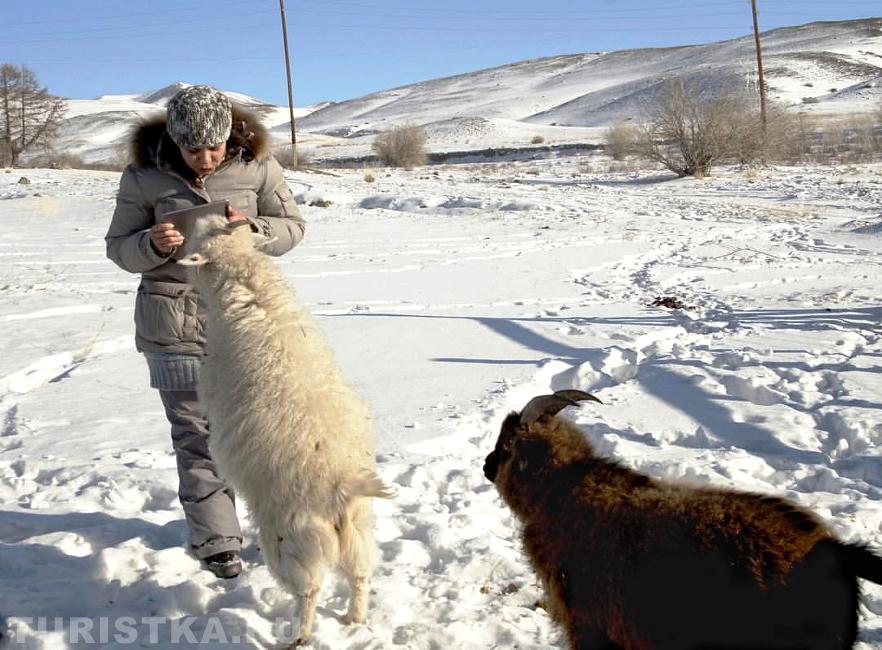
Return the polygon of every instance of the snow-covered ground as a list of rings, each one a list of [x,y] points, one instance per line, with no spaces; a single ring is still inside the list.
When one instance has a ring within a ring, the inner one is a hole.
[[[377,170],[372,184],[358,171],[288,175],[310,224],[306,241],[278,263],[327,334],[347,375],[375,412],[381,474],[400,491],[397,500],[375,504],[383,561],[374,578],[369,625],[343,626],[346,587],[329,579],[321,597],[313,648],[554,648],[562,644],[538,602],[541,592],[519,549],[516,526],[480,470],[503,416],[536,394],[573,386],[594,392],[606,403],[567,411],[601,452],[649,474],[783,495],[819,513],[846,539],[882,546],[882,166],[721,171],[705,180],[676,179],[658,172],[607,173],[601,160],[571,158],[529,163],[430,167],[410,172]],[[192,646],[275,648],[290,637],[294,603],[271,579],[248,528],[243,576],[230,583],[214,578],[185,550],[186,530],[176,498],[175,464],[161,407],[131,338],[136,279],[105,260],[103,241],[119,177],[115,173],[28,170],[26,186],[18,170],[0,174],[0,622],[10,648],[68,648],[71,637],[106,648]],[[860,649],[882,647],[882,587],[867,585]],[[660,296],[679,299],[682,309],[649,306]]]

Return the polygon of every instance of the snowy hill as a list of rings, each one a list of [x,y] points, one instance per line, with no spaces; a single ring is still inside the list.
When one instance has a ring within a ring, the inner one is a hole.
[[[549,57],[391,89],[336,104],[313,113],[300,122],[305,130],[343,136],[371,133],[404,122],[431,124],[441,120],[482,118],[492,120],[514,120],[530,124],[597,127],[636,117],[664,80],[679,75],[712,87],[755,84],[755,49],[752,35],[705,45]],[[882,17],[830,23],[818,23],[769,31],[763,35],[766,75],[771,97],[787,105],[801,104],[803,97],[818,98],[810,110],[830,110],[850,112],[865,110],[882,99],[878,86],[863,94],[853,93],[847,102],[829,88],[862,87],[882,74]]]
[[[756,87],[753,37],[749,36],[698,46],[629,50],[548,57],[390,89],[341,102],[298,108],[294,116],[306,147],[312,146],[316,155],[337,157],[366,154],[374,134],[394,125],[411,122],[426,126],[430,151],[444,151],[528,144],[536,135],[555,143],[597,141],[603,128],[617,121],[638,118],[667,78],[683,76],[709,88]],[[816,23],[770,31],[763,35],[766,76],[771,98],[795,110],[834,115],[873,111],[882,101],[882,17],[848,21]],[[93,100],[71,100],[57,149],[76,153],[88,161],[111,159],[124,136],[127,123],[163,108],[169,97],[185,84],[177,83],[138,95],[112,95]],[[261,114],[279,143],[286,142],[290,131],[288,109],[230,91],[230,96]]]

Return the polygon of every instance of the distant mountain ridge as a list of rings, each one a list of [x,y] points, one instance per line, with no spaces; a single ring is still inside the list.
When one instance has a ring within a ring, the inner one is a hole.
[[[605,126],[623,119],[636,118],[666,78],[682,76],[706,85],[756,84],[754,37],[745,37],[702,45],[547,57],[395,88],[334,104],[309,115],[299,125],[308,131],[349,137],[407,121],[423,124],[456,117],[498,118],[545,125],[589,127]],[[762,37],[767,83],[771,96],[786,104],[799,104],[804,96],[816,101],[811,110],[820,110],[822,103],[837,99],[833,95],[848,88],[873,84],[882,74],[882,17],[849,21],[817,23],[768,31]],[[865,93],[868,106],[881,95],[877,92]]]
[[[336,103],[325,103],[296,110],[297,128],[305,145],[320,148],[322,157],[367,152],[373,135],[394,125],[412,122],[426,127],[431,150],[478,148],[498,143],[523,143],[537,136],[558,142],[581,141],[596,135],[598,129],[622,120],[638,119],[668,78],[684,77],[711,89],[738,86],[756,88],[754,37],[748,36],[702,45],[575,54],[539,58],[393,88]],[[833,114],[871,112],[882,104],[882,17],[833,22],[822,22],[771,30],[762,35],[766,80],[770,97],[794,110]],[[110,160],[117,155],[129,127],[140,118],[162,109],[174,92],[187,85],[179,82],[137,95],[113,95],[94,100],[69,100],[69,110],[57,146],[89,161]],[[286,142],[290,133],[288,109],[230,91],[231,98],[258,112],[280,144]]]

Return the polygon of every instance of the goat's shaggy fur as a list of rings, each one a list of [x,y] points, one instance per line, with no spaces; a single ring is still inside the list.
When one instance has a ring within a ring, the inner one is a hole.
[[[544,584],[551,617],[563,626],[572,648],[686,649],[691,648],[851,648],[856,638],[859,595],[857,576],[882,583],[882,560],[864,547],[839,542],[831,530],[812,514],[780,498],[720,489],[679,485],[650,478],[597,455],[578,428],[554,414],[573,399],[588,399],[577,391],[568,391],[550,410],[533,419],[512,412],[504,421],[495,450],[488,456],[483,471],[523,525],[523,543],[532,565]]]
[[[207,342],[198,391],[206,404],[211,428],[210,449],[221,473],[247,505],[258,531],[261,550],[274,577],[301,601],[299,643],[305,642],[311,634],[318,592],[327,569],[340,568],[352,587],[348,619],[356,623],[365,621],[370,576],[377,562],[373,512],[369,497],[391,496],[375,473],[373,434],[367,408],[345,381],[313,319],[294,302],[292,291],[272,261],[256,249],[249,228],[227,229],[225,218],[200,219],[185,248],[185,262],[201,264],[192,277],[206,306]]]

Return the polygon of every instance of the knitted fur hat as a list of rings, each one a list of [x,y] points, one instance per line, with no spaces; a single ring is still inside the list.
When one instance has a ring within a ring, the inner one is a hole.
[[[173,141],[181,147],[188,148],[212,147],[226,141],[230,135],[232,124],[232,108],[230,100],[221,92],[211,87],[198,85],[188,87],[177,92],[168,102],[166,130]]]

